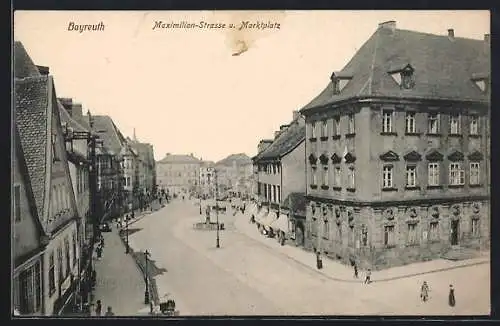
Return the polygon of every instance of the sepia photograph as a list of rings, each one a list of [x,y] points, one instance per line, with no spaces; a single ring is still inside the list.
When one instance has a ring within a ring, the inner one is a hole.
[[[65,317],[110,319],[120,317],[149,318],[280,316],[487,316],[491,314],[490,255],[490,195],[491,73],[490,12],[486,10],[424,10],[112,11],[17,11],[13,13],[11,143],[11,318]]]

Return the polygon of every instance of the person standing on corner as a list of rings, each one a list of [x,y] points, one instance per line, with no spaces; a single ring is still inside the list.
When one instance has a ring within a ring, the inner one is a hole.
[[[101,316],[102,308],[101,300],[97,300],[96,305],[95,311],[96,315],[97,316]]]
[[[320,250],[316,251],[316,259],[317,269],[322,269],[323,266],[322,261],[320,254]]]
[[[450,284],[449,287],[449,305],[450,307],[454,307],[456,303],[455,297],[455,293],[454,290],[453,285]]]
[[[113,307],[109,306],[108,305],[107,310],[105,314],[106,317],[113,316],[114,316],[114,313],[112,312],[112,308]]]
[[[371,282],[371,269],[368,269],[366,273],[366,275],[365,279],[364,284],[370,284]]]
[[[421,287],[421,298],[423,302],[426,302],[428,299],[429,287],[426,281],[424,281]]]

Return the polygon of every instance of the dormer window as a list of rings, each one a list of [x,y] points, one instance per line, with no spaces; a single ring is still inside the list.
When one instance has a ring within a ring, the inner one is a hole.
[[[409,64],[408,64],[403,67],[401,67],[393,69],[389,72],[397,84],[403,89],[411,89],[413,88],[415,84],[414,77],[414,71],[413,67]]]
[[[489,76],[486,74],[479,73],[477,74],[473,74],[472,78],[471,79],[475,84],[483,93],[487,93],[489,89]]]
[[[333,86],[333,91],[334,95],[338,95],[346,86],[352,78],[352,76],[343,72],[333,72],[330,78]]]

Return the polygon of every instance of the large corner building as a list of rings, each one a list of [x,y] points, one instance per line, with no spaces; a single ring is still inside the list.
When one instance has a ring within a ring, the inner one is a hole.
[[[404,264],[412,261],[426,260],[448,255],[469,255],[490,245],[490,170],[489,166],[490,58],[489,34],[482,40],[467,39],[455,36],[452,29],[440,36],[398,29],[395,22],[391,21],[382,24],[341,71],[332,73],[327,87],[300,112],[306,117],[306,180],[307,214],[306,246],[341,260],[356,258],[362,267],[374,268]]]

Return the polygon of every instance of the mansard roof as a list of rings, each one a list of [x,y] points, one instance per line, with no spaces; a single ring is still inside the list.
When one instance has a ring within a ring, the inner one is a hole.
[[[490,46],[488,41],[455,37],[451,40],[445,33],[438,35],[387,27],[379,27],[374,33],[359,49],[343,69],[334,75],[345,75],[352,76],[351,80],[340,93],[334,95],[334,85],[331,79],[323,90],[300,111],[305,114],[311,109],[323,107],[350,99],[372,97],[391,97],[421,99],[463,100],[483,102],[489,102],[489,94],[483,92],[475,86],[471,80],[476,74],[491,71],[490,64]],[[410,89],[403,89],[393,81],[390,73],[409,66],[414,70],[414,86]],[[443,67],[453,67],[453,69],[443,69]]]

